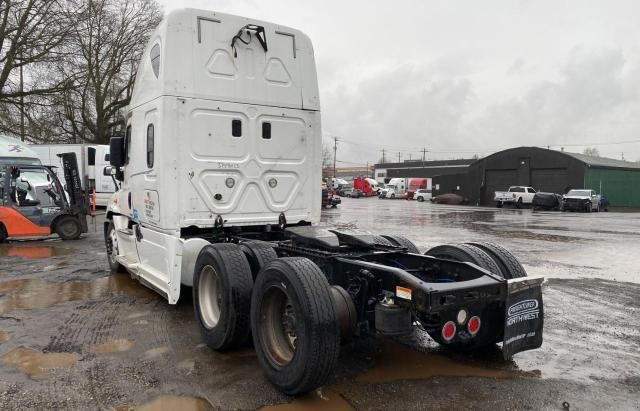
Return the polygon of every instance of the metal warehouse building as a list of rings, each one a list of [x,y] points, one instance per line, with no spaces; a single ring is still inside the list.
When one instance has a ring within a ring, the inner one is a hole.
[[[519,147],[495,153],[469,165],[467,175],[459,175],[459,194],[466,196],[471,204],[492,205],[494,192],[508,189],[509,186],[518,185],[530,186],[540,191],[563,193],[572,188],[589,188],[607,196],[613,207],[640,207],[640,164],[612,159],[589,156],[534,147]]]

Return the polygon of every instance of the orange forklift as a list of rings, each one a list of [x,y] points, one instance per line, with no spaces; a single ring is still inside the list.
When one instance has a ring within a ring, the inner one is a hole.
[[[57,155],[62,158],[65,180],[63,187],[52,168],[29,161],[22,162],[17,159],[0,163],[0,242],[5,242],[7,238],[48,236],[54,233],[64,240],[75,240],[88,231],[87,223],[88,205],[83,191],[75,153],[66,153]]]

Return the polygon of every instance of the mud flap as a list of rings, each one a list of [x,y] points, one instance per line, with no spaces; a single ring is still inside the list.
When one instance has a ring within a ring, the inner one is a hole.
[[[537,348],[542,345],[543,337],[543,326],[544,316],[541,284],[545,280],[541,278],[531,279],[527,278],[508,280],[508,293],[506,303],[503,348],[503,357],[508,360],[516,353]]]

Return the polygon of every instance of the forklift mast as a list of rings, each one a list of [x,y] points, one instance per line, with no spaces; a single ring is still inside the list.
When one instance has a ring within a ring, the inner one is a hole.
[[[86,200],[82,187],[82,182],[78,168],[76,154],[72,152],[66,153],[58,154],[62,161],[66,187],[69,197],[69,204],[71,209],[74,210],[74,214],[81,211],[86,211],[87,207]]]

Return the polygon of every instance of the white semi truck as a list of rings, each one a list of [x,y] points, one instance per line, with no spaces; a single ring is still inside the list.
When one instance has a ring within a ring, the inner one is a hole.
[[[322,155],[319,96],[312,43],[304,33],[288,27],[210,11],[186,9],[168,13],[153,35],[139,65],[124,136],[113,136],[110,147],[112,170],[122,184],[108,204],[104,236],[111,270],[125,270],[175,305],[182,293],[192,291],[195,318],[209,347],[219,351],[243,346],[250,337],[267,378],[283,392],[297,396],[321,386],[332,377],[342,342],[372,334],[397,335],[409,333],[418,323],[437,341],[453,349],[471,349],[504,340],[503,356],[538,347],[542,342],[541,279],[529,279],[517,260],[504,248],[488,244],[438,246],[421,255],[414,243],[401,236],[378,236],[364,231],[319,226]]]

